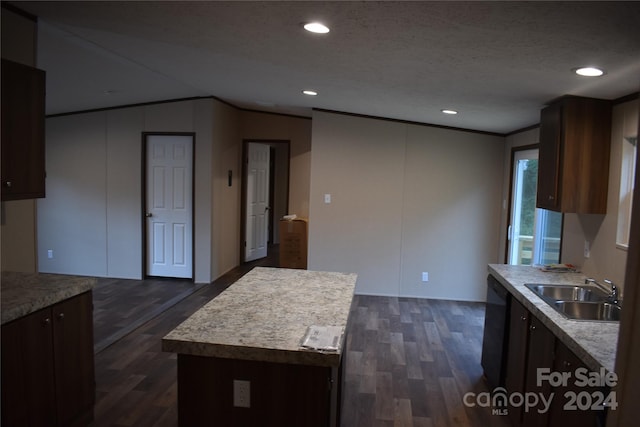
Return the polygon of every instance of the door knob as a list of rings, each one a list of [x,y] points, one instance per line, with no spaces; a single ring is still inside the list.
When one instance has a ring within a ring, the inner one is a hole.
[[[145,216],[148,217],[152,217],[153,215],[153,214],[149,212],[150,213],[146,213]]]

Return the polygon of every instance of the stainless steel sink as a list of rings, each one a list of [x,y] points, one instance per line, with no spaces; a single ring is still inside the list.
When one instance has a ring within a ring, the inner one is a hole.
[[[617,305],[606,302],[595,303],[591,302],[580,302],[558,301],[554,303],[554,308],[568,317],[573,319],[584,320],[609,321],[620,321],[621,308]]]
[[[597,286],[589,284],[579,286],[544,284],[526,284],[524,285],[536,294],[559,313],[568,318],[576,320],[601,321],[620,321],[621,307],[611,302],[606,291]]]
[[[581,286],[538,284],[526,284],[525,286],[544,299],[551,299],[555,301],[606,301],[609,295],[596,286],[589,285]]]

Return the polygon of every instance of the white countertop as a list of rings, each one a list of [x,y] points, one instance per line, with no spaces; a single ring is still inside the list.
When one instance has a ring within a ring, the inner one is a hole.
[[[190,355],[322,366],[339,366],[342,348],[336,352],[321,352],[300,349],[301,341],[309,326],[338,326],[346,329],[357,276],[352,274],[291,269],[256,267],[208,303],[162,339],[162,347],[164,351]]]
[[[489,272],[521,303],[556,335],[556,337],[578,356],[588,368],[595,371],[602,367],[610,372],[614,372],[619,330],[619,322],[604,322],[577,320],[568,319],[557,312],[547,303],[525,286],[526,283],[573,285],[583,285],[586,277],[580,273],[558,273],[542,272],[538,267],[492,264],[488,266]]]

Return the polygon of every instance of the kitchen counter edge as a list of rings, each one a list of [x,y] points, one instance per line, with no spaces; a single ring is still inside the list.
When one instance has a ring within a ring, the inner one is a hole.
[[[42,273],[5,272],[1,273],[1,312],[0,316],[2,325],[21,318],[30,314],[91,290],[95,287],[98,280],[94,277],[66,275]]]
[[[507,290],[549,329],[564,344],[591,370],[596,371],[603,367],[609,372],[614,372],[619,328],[619,322],[606,322],[588,321],[567,319],[556,311],[538,296],[524,286],[528,283],[574,285],[583,285],[586,277],[581,273],[555,273],[543,272],[539,268],[530,266],[515,266],[500,264],[488,264],[488,273],[493,275]]]

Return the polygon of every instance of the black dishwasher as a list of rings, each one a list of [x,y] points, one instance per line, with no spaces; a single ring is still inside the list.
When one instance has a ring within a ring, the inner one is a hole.
[[[491,388],[504,387],[506,358],[508,344],[508,329],[507,324],[509,316],[510,302],[510,294],[492,275],[488,275],[487,280],[487,293],[484,331],[481,362],[485,376]]]

